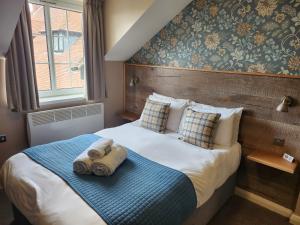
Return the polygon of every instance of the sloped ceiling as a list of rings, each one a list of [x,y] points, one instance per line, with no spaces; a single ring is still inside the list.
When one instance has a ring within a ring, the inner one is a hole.
[[[146,11],[152,5],[155,0],[106,0],[104,3],[104,16],[105,38],[105,53],[112,49],[117,42],[124,36],[131,27],[131,26],[135,24]]]
[[[0,56],[1,56],[5,55],[9,47],[17,22],[19,18],[20,13],[25,0],[1,0],[0,7]]]
[[[149,40],[169,22],[173,18],[193,0],[153,0],[153,2],[148,9],[145,10],[145,11],[118,41],[107,51],[105,58],[108,61],[126,61],[132,56]]]

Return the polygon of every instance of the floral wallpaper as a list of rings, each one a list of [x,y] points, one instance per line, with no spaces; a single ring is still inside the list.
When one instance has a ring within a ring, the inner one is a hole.
[[[195,0],[188,6],[165,27],[138,51],[128,62],[136,64],[145,64],[170,66],[225,71],[259,72],[264,73],[279,74],[300,75],[300,0]]]

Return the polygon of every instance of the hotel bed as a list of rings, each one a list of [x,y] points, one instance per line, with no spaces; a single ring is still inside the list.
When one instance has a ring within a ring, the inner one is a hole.
[[[202,214],[203,220],[196,224],[205,224],[227,198],[229,198],[221,192],[233,187],[234,182],[230,181],[234,175],[240,163],[241,151],[241,146],[237,143],[230,147],[215,146],[213,150],[203,149],[199,147],[182,141],[178,139],[180,134],[168,131],[164,134],[157,133],[139,126],[137,121],[117,127],[103,130],[95,134],[105,138],[111,138],[116,142],[127,147],[142,156],[163,165],[182,172],[189,177],[194,187],[196,193],[198,209],[205,208],[207,215]],[[93,225],[106,225],[105,221],[78,195],[61,178],[42,166],[33,161],[22,152],[8,159],[1,171],[1,184],[10,200],[23,215],[34,225],[72,225],[76,224]],[[218,206],[211,206],[216,203]]]

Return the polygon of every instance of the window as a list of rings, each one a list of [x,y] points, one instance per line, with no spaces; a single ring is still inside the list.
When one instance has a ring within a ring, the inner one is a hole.
[[[63,53],[64,51],[64,34],[60,33],[53,32],[53,49],[55,53]]]
[[[55,100],[83,97],[84,95],[85,78],[84,69],[83,36],[82,31],[82,12],[74,11],[67,9],[57,8],[45,3],[46,4],[40,4],[30,3],[30,8],[32,24],[33,41],[37,81],[40,99],[41,102],[45,102]]]

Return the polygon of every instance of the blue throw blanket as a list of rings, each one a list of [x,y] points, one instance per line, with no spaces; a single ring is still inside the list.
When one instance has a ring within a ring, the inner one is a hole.
[[[92,134],[88,134],[71,139],[33,147],[24,151],[24,153],[36,162],[48,169],[65,180],[74,191],[85,201],[110,225],[179,225],[183,223],[196,207],[196,196],[194,188],[190,180],[185,174],[147,159],[128,149],[128,157],[112,176],[108,177],[99,177],[92,175],[78,175],[72,171],[72,163],[74,159],[92,143],[101,137]]]

